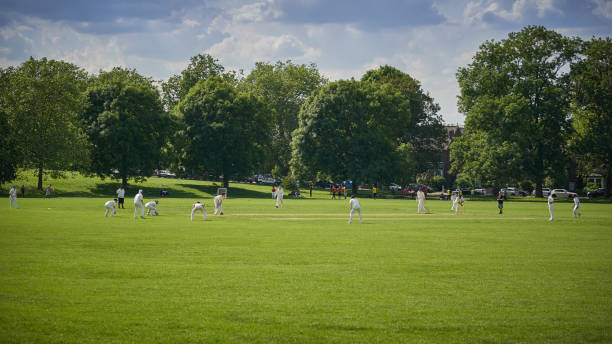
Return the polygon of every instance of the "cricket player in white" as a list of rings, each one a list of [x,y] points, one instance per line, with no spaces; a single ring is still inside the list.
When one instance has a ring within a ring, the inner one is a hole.
[[[425,206],[425,195],[424,193],[420,188],[417,192],[417,196],[418,210],[417,212],[419,215],[422,209],[425,214],[429,213],[429,211]]]
[[[114,217],[115,211],[115,207],[117,202],[117,198],[113,200],[107,201],[105,204],[106,211],[105,213],[105,217],[108,217],[109,212],[111,213],[111,217]]]
[[[137,219],[138,210],[140,209],[140,216],[142,219],[146,218],[144,216],[144,204],[143,199],[142,190],[139,190],[137,194],[135,195],[134,200],[134,218]]]
[[[192,205],[191,217],[191,221],[193,221],[195,211],[201,210],[203,214],[203,220],[205,221],[207,217],[207,215],[204,204],[203,204],[198,201]]]
[[[223,205],[222,207],[223,200],[225,197],[225,193],[220,194],[222,195],[218,195],[213,199],[214,201],[214,215],[218,215],[217,214],[219,211],[220,215],[223,215]]]
[[[462,213],[464,213],[464,200],[462,196],[462,194],[458,194],[453,201],[453,206],[455,210],[455,214],[458,215],[459,206],[463,207],[462,208]]]
[[[360,222],[363,223],[363,221],[360,209],[360,204],[358,200],[356,199],[354,195],[351,195],[351,198],[349,202],[350,208],[350,216],[348,222],[350,224],[352,223],[353,215],[355,211],[358,212],[359,216]]]
[[[14,203],[15,209],[19,208],[18,207],[17,202],[17,192],[16,185],[13,185],[9,192],[9,203],[10,201],[9,207],[12,208]]]
[[[456,210],[456,201],[458,197],[456,193],[454,192],[453,191],[450,198],[452,205],[450,211]]]
[[[548,199],[548,207],[550,215],[549,221],[553,221],[554,219],[554,215],[553,211],[554,205],[553,206],[554,200],[554,199],[551,194],[550,196],[549,194]]]
[[[158,204],[158,200],[154,200],[156,201],[152,201],[145,204],[145,208],[147,209],[147,216],[150,214],[154,216],[159,215],[157,211],[156,206]]]
[[[581,215],[578,210],[580,207],[580,201],[577,194],[575,194],[573,199],[574,203],[574,206],[573,211],[574,217],[580,217]]]
[[[283,203],[284,191],[282,187],[283,186],[279,186],[276,192],[276,208],[278,208],[280,203],[280,207],[283,208]]]

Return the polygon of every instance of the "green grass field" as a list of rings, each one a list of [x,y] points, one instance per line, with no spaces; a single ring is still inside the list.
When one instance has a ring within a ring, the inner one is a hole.
[[[355,221],[348,226],[348,201],[329,200],[322,191],[305,200],[285,199],[285,209],[276,209],[266,187],[249,186],[230,189],[230,198],[224,202],[225,216],[212,216],[211,184],[205,182],[152,180],[145,184],[145,200],[152,200],[160,182],[173,183],[171,194],[183,191],[184,198],[160,199],[160,216],[133,220],[132,192],[126,199],[126,207],[113,218],[105,218],[103,203],[113,197],[114,185],[102,183],[98,190],[112,190],[106,198],[84,197],[31,198],[19,199],[20,209],[8,209],[8,198],[0,213],[0,342],[5,343],[288,343],[560,343],[612,343],[612,204],[583,204],[581,220],[572,218],[570,203],[556,203],[556,220],[550,223],[544,202],[506,202],[504,215],[497,215],[496,202],[467,202],[465,215],[453,216],[448,201],[427,201],[434,214],[417,216],[415,201],[361,199],[365,225]],[[189,220],[190,206],[197,198],[205,202],[210,220]],[[233,198],[232,193],[256,198]]]

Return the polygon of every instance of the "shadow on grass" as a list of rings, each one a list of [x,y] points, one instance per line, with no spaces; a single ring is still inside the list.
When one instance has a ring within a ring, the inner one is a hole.
[[[186,183],[180,183],[166,187],[154,186],[145,186],[136,184],[128,185],[125,194],[126,199],[131,198],[142,188],[145,198],[161,198],[161,191],[166,190],[169,194],[165,197],[180,198],[192,198],[211,197],[217,194],[217,189],[222,185],[206,185]],[[54,196],[67,197],[104,197],[115,198],[119,183],[113,182],[103,182],[95,184],[95,186],[90,188],[76,191],[64,191],[60,189],[56,191]],[[230,184],[228,192],[228,196],[234,198],[267,198],[270,193],[246,189],[241,188],[241,184]]]

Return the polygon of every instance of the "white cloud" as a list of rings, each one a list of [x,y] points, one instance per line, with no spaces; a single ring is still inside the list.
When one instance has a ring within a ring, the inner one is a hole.
[[[190,28],[195,28],[193,27],[199,26],[199,22],[196,21],[191,19],[183,19],[182,22],[182,24]]]
[[[593,1],[596,6],[593,10],[593,14],[604,17],[604,18],[608,19],[612,19],[612,1],[606,0],[593,0]]]

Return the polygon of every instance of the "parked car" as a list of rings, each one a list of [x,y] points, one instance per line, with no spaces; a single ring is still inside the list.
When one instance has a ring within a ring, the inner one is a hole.
[[[589,191],[587,192],[587,196],[588,198],[607,197],[609,196],[604,188],[598,188],[600,189]]]
[[[334,184],[333,181],[319,181],[314,185],[320,188],[330,188],[331,185]]]
[[[479,188],[474,189],[475,193],[475,194],[481,195],[484,195],[485,193],[485,189]]]
[[[553,198],[573,198],[575,194],[575,193],[567,191],[568,190],[562,189],[554,189],[550,192]]]
[[[276,183],[276,180],[270,175],[258,175],[257,178],[257,183],[259,184],[272,185]]]
[[[543,197],[548,197],[548,196],[550,192],[550,188],[542,188],[542,191]],[[535,188],[532,192],[532,195],[534,196],[536,195],[536,191]]]
[[[163,178],[176,178],[176,175],[166,170],[159,170],[157,174],[158,177]]]
[[[389,185],[389,189],[393,192],[397,192],[402,190],[402,187],[400,185],[393,183]]]
[[[528,192],[519,189],[515,187],[508,187],[501,190],[503,192],[508,196],[508,195],[515,196],[527,196],[528,194]]]

